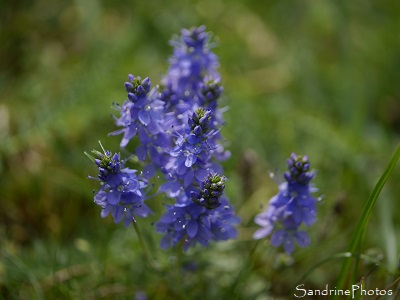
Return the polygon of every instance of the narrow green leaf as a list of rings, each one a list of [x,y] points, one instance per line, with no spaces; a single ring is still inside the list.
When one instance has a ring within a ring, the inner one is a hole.
[[[363,209],[361,217],[358,223],[348,248],[348,252],[352,253],[352,257],[345,259],[343,262],[341,270],[339,274],[338,281],[336,285],[337,289],[343,289],[348,275],[351,278],[356,275],[354,269],[353,274],[350,274],[350,267],[354,257],[356,266],[358,265],[359,253],[365,230],[372,212],[372,210],[380,193],[398,161],[400,157],[400,145],[398,145],[396,151],[393,156],[383,174],[378,181],[373,190],[368,200]],[[335,295],[332,299],[336,299]]]

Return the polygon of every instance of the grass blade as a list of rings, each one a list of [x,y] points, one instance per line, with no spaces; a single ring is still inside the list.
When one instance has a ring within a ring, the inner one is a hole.
[[[361,248],[361,244],[367,224],[372,213],[372,210],[375,204],[380,193],[398,161],[400,156],[400,145],[398,145],[395,153],[394,154],[387,167],[375,186],[368,200],[363,209],[362,214],[352,238],[348,250],[348,252],[352,253],[354,257],[356,266],[358,265],[359,255],[359,251]],[[343,289],[350,270],[351,264],[353,260],[352,258],[344,259],[341,270],[339,274],[338,281],[336,285],[337,289]],[[355,276],[355,269],[352,276]],[[336,299],[335,295],[332,299]]]

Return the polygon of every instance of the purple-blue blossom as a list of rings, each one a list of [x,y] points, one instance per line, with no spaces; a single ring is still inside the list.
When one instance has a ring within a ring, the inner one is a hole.
[[[166,192],[169,197],[176,198],[180,202],[184,202],[189,201],[191,192],[201,185],[207,174],[211,172],[220,172],[222,168],[213,160],[213,154],[216,147],[212,138],[219,131],[211,125],[211,111],[207,111],[199,107],[190,117],[182,133],[177,132],[174,141],[175,146],[169,151],[170,158],[168,162],[163,166],[162,170],[166,175],[166,183],[160,186],[160,192]]]
[[[209,34],[205,30],[205,25],[190,29],[182,29],[180,38],[171,41],[171,44],[174,48],[174,53],[170,61],[170,67],[164,80],[164,85],[172,89],[175,93],[180,94],[188,99],[199,89],[199,85],[203,80],[204,76],[209,76],[215,79],[219,79],[220,76],[217,70],[219,64],[217,56],[210,50],[211,46],[209,42],[210,40]]]
[[[144,202],[146,194],[145,189],[148,184],[146,180],[137,175],[137,171],[129,168],[124,168],[124,161],[121,161],[118,153],[113,154],[106,149],[104,153],[94,150],[92,152],[94,156],[93,160],[98,167],[99,171],[98,178],[88,177],[99,180],[101,184],[100,190],[94,195],[94,202],[98,205],[102,207],[101,215],[103,218],[111,214],[116,224],[123,220],[126,227],[133,221],[135,221],[135,217],[146,217],[153,212]]]
[[[110,135],[124,134],[119,146],[125,147],[129,142],[133,138],[138,134],[141,142],[147,145],[150,139],[155,146],[165,147],[166,145],[163,129],[161,125],[163,121],[164,105],[166,104],[160,98],[156,89],[151,90],[151,83],[149,78],[142,79],[138,76],[136,77],[129,73],[128,80],[125,84],[128,99],[124,102],[122,106],[117,105],[116,109],[120,111],[120,117],[115,117],[116,125],[122,128],[111,133]],[[147,156],[147,148],[138,150],[139,154],[138,157],[143,161]]]
[[[236,237],[237,232],[235,227],[239,220],[227,198],[223,196],[226,178],[221,175],[223,171],[219,162],[229,157],[229,151],[225,151],[220,128],[224,123],[218,102],[223,90],[218,69],[219,65],[217,56],[211,51],[210,35],[206,32],[204,26],[187,29],[182,29],[180,37],[171,41],[174,50],[167,73],[162,79],[161,85],[153,87],[149,78],[143,78],[129,74],[124,86],[126,91],[126,99],[122,105],[116,104],[114,108],[120,113],[113,117],[118,129],[108,135],[122,135],[120,147],[127,151],[127,146],[134,138],[138,139],[134,153],[142,167],[141,172],[124,167],[125,162],[120,159],[119,154],[112,155],[109,151],[100,152],[92,151],[96,158],[89,156],[99,167],[100,190],[95,194],[95,202],[102,207],[102,217],[111,214],[117,223],[124,219],[127,226],[136,216],[145,217],[153,212],[144,204],[147,182],[157,174],[164,179],[158,190],[174,200],[174,204],[166,205],[166,212],[156,224],[156,230],[164,235],[161,244],[164,248],[182,241],[185,250],[199,243],[206,247],[210,240],[224,240]]]
[[[283,246],[286,253],[290,254],[293,252],[296,243],[301,247],[309,246],[310,240],[307,232],[301,229],[303,223],[307,228],[316,221],[316,207],[317,199],[310,194],[317,190],[309,184],[315,174],[310,168],[310,164],[307,156],[298,156],[293,153],[287,161],[288,172],[283,173],[286,181],[279,185],[279,190],[278,194],[271,198],[266,210],[255,217],[255,223],[262,227],[254,233],[254,239],[259,239],[271,235],[271,244],[276,247]]]
[[[219,115],[220,125],[222,124],[222,116],[217,107],[217,101],[221,94],[223,89],[220,83],[220,75],[217,70],[219,65],[217,56],[211,50],[212,46],[210,36],[205,30],[204,26],[187,29],[183,29],[181,36],[172,40],[170,44],[174,47],[174,51],[170,61],[170,67],[166,75],[162,81],[162,88],[160,97],[165,103],[166,107],[164,125],[165,130],[170,130],[172,125],[176,131],[180,131],[185,125],[189,116],[187,112],[192,112],[201,107],[207,110],[212,110],[212,115]]]
[[[235,225],[240,222],[228,200],[223,196],[225,177],[215,174],[209,174],[202,183],[200,190],[192,191],[192,201],[166,206],[167,211],[155,225],[157,232],[165,234],[159,243],[163,249],[176,245],[181,242],[183,243],[183,248],[186,252],[189,247],[193,247],[198,243],[206,248],[211,240],[217,241],[231,239],[237,237],[237,231]]]

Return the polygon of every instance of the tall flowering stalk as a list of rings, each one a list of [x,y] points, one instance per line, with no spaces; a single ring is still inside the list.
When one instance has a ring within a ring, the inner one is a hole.
[[[220,81],[218,57],[211,51],[210,37],[203,26],[196,28],[182,29],[181,36],[170,41],[174,49],[167,74],[163,77],[161,86],[152,87],[150,79],[129,74],[124,86],[128,96],[123,104],[114,107],[120,114],[114,117],[118,129],[109,135],[123,135],[119,146],[124,148],[136,137],[139,141],[134,153],[144,166],[140,176],[134,170],[122,169],[124,163],[117,154],[93,152],[96,156],[94,160],[100,169],[102,187],[95,197],[95,202],[103,207],[102,216],[112,213],[116,222],[122,220],[121,208],[125,215],[125,223],[129,224],[135,215],[145,217],[151,213],[150,209],[144,205],[145,195],[144,189],[156,173],[161,174],[165,181],[159,188],[160,192],[172,199],[174,203],[166,205],[166,212],[155,225],[156,231],[165,235],[160,242],[163,249],[182,241],[185,250],[199,243],[206,247],[210,240],[224,240],[236,237],[237,233],[235,226],[239,221],[228,199],[223,195],[226,177],[222,176],[223,170],[219,162],[228,158],[231,154],[224,149],[220,129],[223,124],[222,112],[218,107],[218,100],[223,90]]]
[[[172,147],[166,151],[168,159],[161,169],[165,176],[166,181],[159,189],[176,200],[175,204],[166,206],[167,211],[156,224],[156,231],[164,234],[161,244],[162,248],[182,242],[185,250],[199,242],[202,246],[207,246],[210,240],[224,240],[236,237],[237,233],[234,225],[239,222],[227,198],[223,196],[225,185],[225,177],[221,176],[222,168],[218,162],[229,157],[229,152],[225,151],[221,143],[222,138],[219,127],[223,124],[222,115],[218,108],[217,101],[223,90],[219,83],[221,78],[217,71],[218,63],[216,55],[210,51],[209,37],[203,26],[189,30],[182,30],[182,35],[171,43],[174,47],[174,56],[170,59],[171,65],[163,81],[163,90],[160,97],[165,101],[166,112],[164,126],[166,132],[171,132]]]
[[[255,217],[255,223],[261,226],[254,234],[254,239],[260,239],[272,234],[271,239],[271,244],[275,247],[283,246],[286,253],[290,254],[294,251],[295,243],[304,248],[310,244],[310,240],[306,231],[300,229],[303,223],[308,227],[316,221],[316,207],[317,199],[310,194],[318,189],[311,186],[310,182],[316,174],[310,170],[310,164],[307,156],[297,156],[294,152],[287,161],[288,172],[284,172],[285,182],[279,185],[279,190],[278,194],[272,197],[266,210]]]

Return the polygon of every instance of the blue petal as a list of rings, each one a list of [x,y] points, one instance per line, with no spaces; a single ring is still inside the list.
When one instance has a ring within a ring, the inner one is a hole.
[[[134,104],[138,107],[143,107],[146,103],[148,100],[148,98],[144,95],[139,95],[137,98],[137,102]]]
[[[135,126],[135,125],[131,126],[130,126],[125,129],[124,136],[122,140],[121,141],[120,145],[122,148],[126,146],[130,140],[131,139],[136,135],[137,129]]]
[[[209,230],[202,226],[203,227],[200,227],[198,234],[197,239],[200,244],[205,247],[207,246],[210,239],[210,232]]]
[[[156,138],[156,142],[155,140],[156,145],[161,147],[164,148],[168,148],[170,145],[170,141],[167,135],[163,133],[159,133]]]
[[[205,209],[203,206],[199,206],[199,205],[193,202],[189,201],[189,205],[186,206],[186,213],[188,213],[192,218],[196,219],[203,213]]]
[[[195,176],[198,182],[201,183],[208,174],[208,171],[204,169],[197,169],[195,173]]]
[[[310,226],[312,224],[316,222],[316,213],[315,209],[313,210],[303,210],[303,220],[306,226]]]
[[[124,226],[127,227],[129,226],[132,221],[135,222],[132,212],[129,209],[126,213],[126,215],[124,221]]]
[[[143,218],[148,216],[148,215],[153,213],[152,211],[147,205],[143,204],[141,206],[135,207],[134,206],[133,210],[136,216],[141,217]]]
[[[122,184],[123,178],[123,174],[119,173],[113,174],[115,173],[109,173],[106,178],[105,180],[107,184],[111,187],[116,187]]]
[[[180,162],[182,163],[178,163],[178,165],[176,169],[176,173],[179,175],[182,175],[186,173],[187,169],[187,167],[185,165],[185,161]]]
[[[191,170],[185,175],[184,180],[184,186],[185,188],[189,186],[193,181],[194,176],[194,172],[195,171]]]
[[[139,119],[142,124],[147,125],[150,123],[151,119],[149,114],[148,111],[144,110],[140,110],[138,116]]]
[[[208,228],[210,228],[211,225],[209,217],[204,216],[204,217],[201,218],[201,220],[203,227]]]
[[[148,144],[150,142],[150,138],[149,138],[148,134],[144,128],[145,127],[140,127],[138,130],[138,135],[139,139],[142,144]]]
[[[113,215],[114,217],[114,221],[115,223],[119,223],[122,219],[124,215],[124,209],[122,207],[118,206],[115,210]]]
[[[180,183],[176,181],[170,181],[163,184],[159,187],[159,191],[162,192],[166,192],[169,196],[170,197],[174,198],[175,197],[180,193]]]
[[[161,128],[160,127],[155,121],[152,121],[151,123],[150,121],[147,127],[148,130],[151,135],[155,135],[159,133]]]
[[[170,224],[168,223],[164,223],[160,221],[159,221],[155,223],[155,229],[157,233],[164,233],[168,232],[168,231],[170,228]]]
[[[231,226],[229,226],[226,230],[224,234],[224,239],[232,239],[236,238],[238,233],[235,227]]]
[[[256,231],[253,236],[254,239],[260,239],[265,237],[270,234],[273,229],[273,226],[271,226],[267,227],[261,228]]]
[[[136,154],[137,156],[140,161],[145,161],[147,157],[147,147],[143,145],[141,145],[136,148]]]
[[[186,158],[185,162],[185,166],[187,167],[191,167],[196,161],[197,160],[197,156],[196,156],[192,153],[190,153]]]
[[[185,220],[182,216],[178,218],[177,218],[175,223],[173,224],[175,232],[176,231],[181,231],[185,229],[186,227],[186,218]]]
[[[109,215],[111,207],[109,204],[107,207],[106,205],[106,207],[102,209],[101,213],[101,217],[104,218],[108,215]]]
[[[146,179],[150,179],[151,178],[155,175],[156,171],[156,166],[154,164],[150,163],[151,164],[146,165],[143,170],[143,175]]]
[[[107,200],[109,204],[114,205],[118,204],[120,200],[121,194],[121,193],[117,191],[115,192],[110,192],[108,195]]]
[[[285,240],[287,235],[286,231],[282,230],[278,230],[272,235],[271,240],[271,244],[275,247],[279,247]]]
[[[127,189],[129,189],[129,192],[134,192],[138,191],[141,187],[141,186],[136,176],[135,177],[131,177],[126,179],[127,180],[129,184],[127,184]]]
[[[166,249],[170,246],[172,242],[172,238],[171,234],[167,234],[163,236],[160,242],[160,246],[162,249]]]
[[[296,240],[299,246],[302,247],[306,247],[310,244],[310,240],[308,234],[304,231],[299,231],[295,233]]]
[[[98,191],[100,192],[96,194],[94,198],[95,203],[98,205],[102,206],[106,206],[108,204],[107,201],[107,194],[103,191]]]
[[[187,136],[187,141],[191,144],[193,145],[197,143],[197,141],[198,143],[200,139],[195,135],[193,134],[191,134]]]
[[[187,233],[190,238],[194,238],[196,235],[198,231],[199,226],[197,221],[195,220],[190,220],[187,225],[186,229]]]
[[[292,236],[288,235],[288,236],[284,242],[284,249],[287,254],[291,254],[294,250],[294,241]]]
[[[268,218],[268,214],[267,211],[265,211],[260,214],[257,215],[254,220],[255,223],[263,227],[267,226],[271,224],[271,220]]]
[[[160,219],[157,223],[165,223],[167,224],[175,222],[177,216],[176,216],[174,211],[168,211],[162,215]]]

